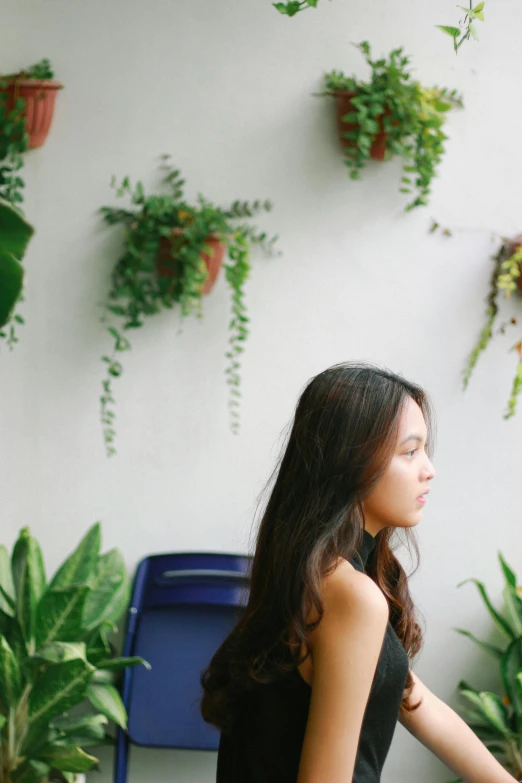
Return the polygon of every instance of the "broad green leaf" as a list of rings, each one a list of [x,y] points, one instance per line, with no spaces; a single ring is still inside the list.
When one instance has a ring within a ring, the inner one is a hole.
[[[143,664],[149,671],[151,668],[150,664],[143,658],[134,656],[135,657],[122,657],[102,660],[97,663],[97,669],[120,670],[129,666],[133,666]]]
[[[34,685],[29,698],[29,721],[35,723],[40,721],[47,722],[52,718],[63,713],[79,702],[83,700],[89,683],[95,670],[93,666],[82,660],[72,660],[48,668],[40,674]]]
[[[54,664],[77,659],[86,660],[86,648],[85,643],[81,642],[76,643],[56,642],[51,642],[40,647],[35,655],[28,659],[28,663],[50,664]]]
[[[12,783],[39,783],[47,776],[51,769],[49,765],[42,761],[32,760],[26,760],[11,773],[11,779]]]
[[[497,729],[503,736],[508,736],[510,732],[506,707],[502,703],[496,695],[488,692],[477,692],[464,688],[460,690],[461,695],[470,701],[493,728]]]
[[[476,585],[489,613],[499,630],[511,640],[515,639],[515,634],[506,619],[495,610],[490,601],[483,583],[473,577],[458,584],[457,587],[460,587],[468,582],[472,582]]]
[[[0,733],[3,729],[3,728],[7,721],[7,717],[4,715],[0,713]]]
[[[474,24],[470,23],[468,28],[470,33],[475,40],[479,40],[479,38],[477,30]]]
[[[87,697],[94,708],[112,720],[118,725],[125,729],[127,728],[127,714],[119,693],[113,686],[109,685],[91,684],[87,690]]]
[[[104,715],[87,713],[80,715],[63,715],[54,719],[50,722],[50,726],[57,729],[61,732],[66,733],[89,730],[93,727],[102,727],[108,724],[108,718]]]
[[[109,634],[113,629],[113,624],[108,622],[104,622],[86,637],[87,647],[87,658],[93,665],[97,666],[99,662],[105,659],[112,654],[111,645],[108,638]]]
[[[73,584],[84,583],[88,583],[94,574],[95,568],[99,553],[101,542],[101,528],[100,523],[95,523],[86,533],[75,550],[64,562],[57,571],[53,577],[50,584],[51,588],[68,586]]]
[[[477,644],[483,650],[497,659],[500,659],[503,654],[503,650],[491,644],[482,641],[478,639],[472,634],[466,630],[454,627],[453,630],[467,637]]]
[[[16,704],[21,692],[21,677],[18,663],[10,646],[3,635],[0,638],[0,700],[8,707],[13,706]]]
[[[52,767],[62,771],[80,773],[85,772],[93,767],[98,761],[98,759],[86,753],[79,747],[72,745],[62,745],[58,743],[46,746],[39,754],[39,760],[42,760]]]
[[[130,582],[121,553],[117,549],[113,549],[101,556],[98,560],[94,581],[91,583],[93,588],[86,601],[83,618],[83,625],[86,630],[91,630],[104,621],[116,622],[121,617],[128,605],[130,598]]]
[[[12,558],[12,570],[16,599],[16,615],[26,642],[33,638],[37,604],[45,588],[45,575],[42,554],[36,539],[31,536],[28,527],[22,529],[13,549]]]
[[[87,585],[69,585],[71,586],[48,589],[39,603],[37,614],[38,619],[35,638],[37,651],[43,645],[53,641],[75,641],[82,636],[82,620],[86,599],[90,589]]]
[[[18,208],[0,198],[0,328],[7,322],[19,296],[22,288],[24,271],[20,262],[33,232],[33,228],[29,225]]]
[[[21,663],[25,658],[27,654],[27,650],[18,621],[16,618],[0,610],[0,632],[7,640],[17,660]]]
[[[459,36],[461,32],[461,30],[460,29],[456,27],[440,25],[436,25],[436,27],[453,38],[455,38]]]
[[[14,602],[14,587],[12,579],[10,556],[5,546],[0,546],[0,609],[9,614],[13,614]]]

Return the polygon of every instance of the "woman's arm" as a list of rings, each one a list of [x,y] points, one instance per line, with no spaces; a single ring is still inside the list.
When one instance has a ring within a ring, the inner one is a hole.
[[[324,613],[318,626],[310,635],[313,665],[311,702],[302,749],[297,783],[345,783],[352,780],[363,717],[383,642],[389,616],[388,604],[382,592],[368,576],[357,571],[347,563],[337,568],[325,581],[325,586],[321,591]]]
[[[422,698],[423,704],[409,715],[400,710],[398,721],[417,739],[453,771],[467,783],[513,783],[516,779],[505,770],[460,716],[451,708],[428,689],[412,671],[414,686],[410,695],[410,703],[415,704]]]

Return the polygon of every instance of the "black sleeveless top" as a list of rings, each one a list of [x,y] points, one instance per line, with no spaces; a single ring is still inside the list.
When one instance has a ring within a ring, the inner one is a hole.
[[[221,733],[218,754],[216,783],[296,783],[311,697],[311,688],[302,677],[297,667],[292,673],[276,683],[264,684],[251,692],[241,722],[233,734]],[[408,657],[390,622],[388,623],[362,723],[352,783],[379,783],[383,767],[395,730],[409,666]],[[364,529],[362,544],[349,562],[362,573],[377,540]]]

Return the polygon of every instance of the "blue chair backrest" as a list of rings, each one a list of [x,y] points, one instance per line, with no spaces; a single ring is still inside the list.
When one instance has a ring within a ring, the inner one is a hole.
[[[123,700],[128,712],[128,738],[133,743],[146,746],[209,750],[218,750],[219,730],[203,721],[199,708],[201,694],[200,676],[216,650],[235,625],[248,599],[248,578],[252,558],[240,555],[204,552],[192,552],[149,556],[141,562],[137,569],[128,617],[124,654],[142,656],[152,665],[149,671],[142,666],[126,669],[123,682]]]

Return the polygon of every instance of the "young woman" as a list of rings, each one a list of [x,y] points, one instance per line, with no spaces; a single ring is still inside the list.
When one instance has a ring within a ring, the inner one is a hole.
[[[204,691],[201,706],[203,718],[221,730],[216,783],[378,783],[398,720],[466,783],[513,783],[511,777],[459,716],[429,690],[409,668],[423,641],[408,588],[408,578],[390,546],[397,529],[403,529],[418,555],[418,547],[411,531],[420,521],[435,470],[431,462],[432,424],[428,397],[420,387],[395,374],[366,363],[338,363],[310,380],[300,397],[288,441],[270,482],[275,481],[259,527],[251,575],[249,601],[238,623],[214,655],[201,680]]]

